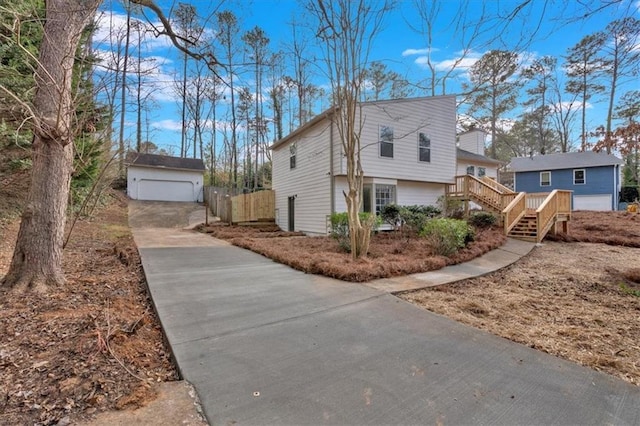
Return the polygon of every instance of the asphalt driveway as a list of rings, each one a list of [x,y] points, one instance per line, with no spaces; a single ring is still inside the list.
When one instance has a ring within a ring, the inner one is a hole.
[[[299,272],[258,255],[198,233],[177,228],[138,228],[132,223],[153,300],[182,376],[195,385],[210,424],[618,424],[640,424],[640,389],[625,382],[455,322],[412,305],[380,290]],[[139,223],[148,223],[141,215]]]

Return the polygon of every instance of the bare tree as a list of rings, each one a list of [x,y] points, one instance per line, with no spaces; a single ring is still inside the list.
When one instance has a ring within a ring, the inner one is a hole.
[[[35,76],[36,92],[31,106],[23,103],[30,116],[34,136],[32,147],[32,177],[12,259],[9,269],[2,281],[2,286],[17,291],[30,290],[44,292],[50,287],[61,285],[65,281],[62,269],[63,242],[71,174],[73,165],[74,107],[72,96],[72,79],[76,54],[83,31],[93,18],[102,0],[47,0],[43,39],[40,48]],[[151,8],[165,25],[163,31],[179,49],[188,49],[173,31],[161,9],[151,0],[133,0],[133,2]],[[196,58],[206,59],[211,66],[217,63],[215,57],[192,53]],[[5,93],[12,93],[5,87],[0,87]]]
[[[362,199],[363,178],[364,174],[360,160],[361,144],[362,118],[359,107],[362,98],[369,52],[376,35],[380,32],[384,16],[392,8],[392,3],[385,0],[378,1],[362,0],[338,0],[332,1],[318,0],[309,2],[307,6],[316,22],[317,37],[322,41],[326,64],[326,69],[332,89],[332,98],[335,111],[333,117],[346,159],[347,190],[344,194],[346,202],[349,221],[350,245],[353,259],[367,254],[373,221],[362,223],[359,216]]]

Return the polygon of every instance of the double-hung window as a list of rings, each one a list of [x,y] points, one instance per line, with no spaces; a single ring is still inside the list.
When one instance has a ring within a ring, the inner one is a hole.
[[[551,184],[551,172],[549,171],[542,171],[544,172],[540,172],[540,186],[550,186]]]
[[[573,184],[576,185],[584,185],[586,182],[586,174],[585,169],[577,169],[573,170]]]
[[[475,166],[471,165],[469,165],[468,167],[467,165],[466,174],[469,175],[474,176],[475,174]]]
[[[383,207],[387,205],[396,203],[396,185],[375,183],[376,184],[363,184],[363,194],[362,211],[379,215]]]
[[[296,167],[297,146],[296,144],[297,143],[292,143],[290,146],[290,169],[295,169]]]
[[[418,144],[418,157],[420,162],[430,162],[431,141],[428,135],[424,133],[419,133]]]
[[[379,125],[379,153],[380,157],[394,158],[394,144],[393,127],[384,125]]]

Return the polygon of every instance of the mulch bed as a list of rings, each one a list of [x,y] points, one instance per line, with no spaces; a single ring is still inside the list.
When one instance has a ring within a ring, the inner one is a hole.
[[[253,251],[278,262],[308,273],[317,274],[352,282],[364,282],[380,278],[385,278],[435,270],[454,264],[465,262],[503,245],[507,241],[500,227],[476,230],[476,240],[449,258],[433,254],[431,247],[425,239],[417,237],[407,238],[396,232],[379,232],[372,237],[369,254],[357,260],[352,260],[351,255],[341,250],[337,242],[329,237],[307,237],[303,234],[280,231],[276,226],[257,227],[239,226],[216,225],[198,227],[201,232],[206,232],[217,238],[228,240],[234,245]]]
[[[0,424],[30,424],[47,425],[89,418],[94,414],[104,410],[134,408],[156,397],[154,383],[177,379],[177,374],[148,296],[139,257],[128,226],[126,201],[121,194],[114,194],[111,202],[92,219],[83,219],[78,222],[64,254],[64,269],[68,282],[62,287],[53,289],[45,296],[29,293],[19,295],[0,288]],[[17,220],[3,226],[0,248],[0,276],[7,271],[18,227]]]

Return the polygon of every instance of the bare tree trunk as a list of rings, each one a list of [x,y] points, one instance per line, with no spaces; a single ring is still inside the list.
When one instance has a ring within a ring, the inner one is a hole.
[[[62,248],[72,165],[73,147],[72,117],[73,111],[71,88],[74,58],[82,31],[93,16],[99,4],[100,0],[47,0],[46,5],[46,21],[35,78],[37,90],[34,99],[34,133],[32,179],[10,268],[2,283],[3,287],[9,287],[15,290],[30,290],[45,291],[47,287],[65,283],[62,268]]]

